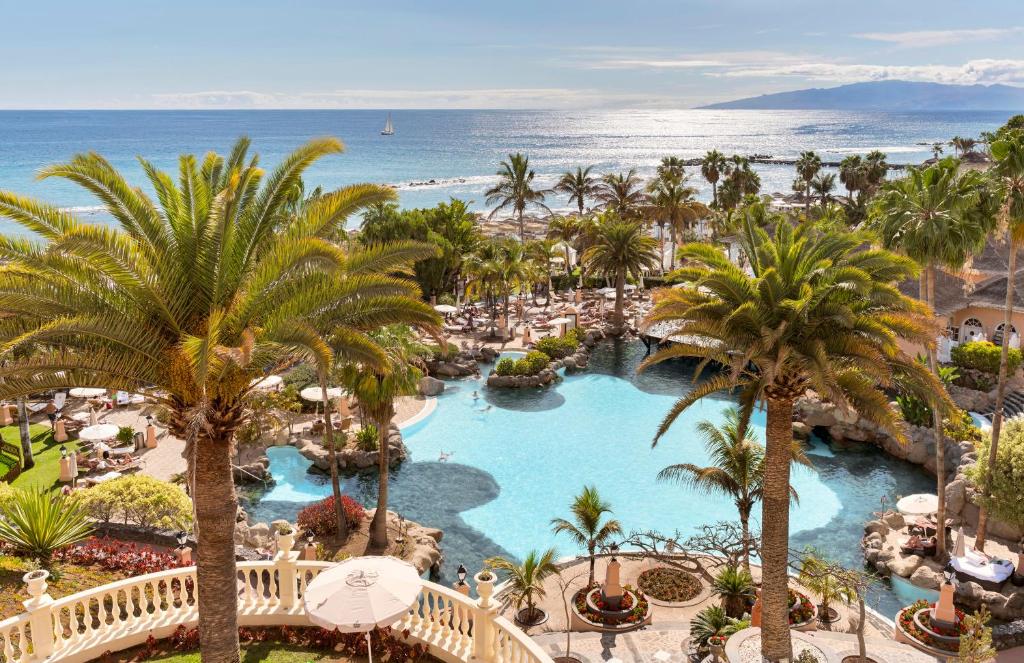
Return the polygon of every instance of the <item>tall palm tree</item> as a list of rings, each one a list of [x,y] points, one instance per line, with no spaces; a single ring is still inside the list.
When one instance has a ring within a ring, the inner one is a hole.
[[[849,155],[842,160],[839,167],[839,180],[844,185],[847,190],[849,200],[853,203],[854,197],[854,193],[863,189],[866,183],[866,174],[864,161],[860,155]]]
[[[998,226],[1008,236],[1010,247],[1007,274],[1007,291],[1004,308],[1004,329],[1010,329],[1014,310],[1014,296],[1017,254],[1024,243],[1024,130],[1005,132],[991,143],[990,148],[994,163],[990,173],[998,187],[998,194],[1002,199],[997,214]],[[992,434],[981,492],[984,497],[990,494],[990,479],[994,471],[1002,422],[1008,368],[1009,334],[1004,332],[998,377],[995,407],[992,424]],[[988,509],[982,505],[977,526],[975,548],[983,551],[987,535]]]
[[[580,234],[581,228],[581,224],[580,217],[562,216],[555,216],[549,222],[547,232],[547,237],[564,245],[564,257],[567,273],[571,271],[572,267],[569,250],[574,244]]]
[[[732,263],[721,251],[705,243],[681,246],[680,255],[688,260],[683,287],[661,290],[646,324],[668,323],[670,334],[699,339],[692,343],[677,343],[646,359],[641,369],[674,357],[693,357],[725,367],[721,372],[700,382],[671,408],[655,434],[660,439],[680,414],[703,397],[726,389],[738,392],[742,421],[759,401],[767,404],[766,444],[762,498],[762,541],[763,585],[762,654],[770,660],[790,659],[787,584],[793,402],[811,389],[840,407],[852,409],[901,440],[906,436],[881,387],[893,384],[894,373],[903,376],[931,404],[943,393],[937,378],[901,350],[900,340],[923,343],[932,341],[933,329],[926,306],[900,294],[894,283],[914,274],[914,261],[882,250],[863,250],[863,236],[841,233],[823,236],[805,225],[776,224],[773,236],[747,220],[740,236],[750,273]]]
[[[822,166],[822,162],[819,156],[813,151],[803,151],[796,163],[796,170],[799,176],[805,182],[805,215],[809,216],[810,208],[810,195],[812,188],[812,181],[818,173]]]
[[[938,160],[943,153],[944,149],[942,142],[936,142],[931,145],[931,151],[935,160]]]
[[[645,269],[653,269],[657,264],[658,257],[655,240],[644,233],[643,227],[638,223],[621,220],[614,212],[605,212],[599,220],[593,244],[584,253],[582,260],[590,271],[597,272],[614,279],[616,291],[613,324],[613,328],[620,333],[624,329],[623,296],[627,276],[631,275],[639,277]]]
[[[361,412],[371,420],[377,428],[378,438],[378,497],[375,512],[370,524],[369,545],[378,550],[386,550],[388,545],[387,518],[390,458],[388,439],[392,420],[395,415],[395,402],[398,397],[415,394],[418,381],[423,375],[415,364],[415,357],[429,355],[429,350],[415,339],[409,327],[404,325],[393,325],[369,334],[385,354],[385,361],[366,364],[359,362],[349,362],[341,367],[341,379],[348,389],[357,399]]]
[[[994,224],[991,195],[987,191],[983,176],[975,171],[958,172],[958,162],[951,157],[925,168],[911,168],[904,178],[887,183],[876,198],[872,207],[869,225],[877,234],[886,248],[906,254],[922,267],[920,295],[932,309],[935,304],[935,281],[938,268],[946,268],[958,271],[969,261],[970,257],[981,250]],[[945,522],[945,445],[940,412],[933,409],[933,430],[936,452],[938,509],[937,514],[938,522]],[[934,342],[929,341],[926,351],[930,368],[938,376]],[[940,527],[937,536],[937,558],[945,556],[946,532]]]
[[[667,156],[662,158],[657,168],[657,177],[670,177],[678,179],[685,179],[685,160],[677,156]]]
[[[664,224],[669,226],[673,247],[676,246],[680,234],[698,220],[710,214],[709,208],[695,199],[696,189],[687,185],[685,177],[666,171],[666,173],[651,181],[647,188],[650,203],[648,209],[659,229],[659,250],[662,256],[658,266],[664,274]],[[670,269],[675,269],[675,259],[673,250]]]
[[[546,309],[550,301],[553,286],[551,277],[552,273],[552,264],[558,256],[558,242],[553,239],[540,239],[528,243],[526,252],[529,259],[533,261],[537,267],[537,282],[545,286]]]
[[[811,186],[813,190],[818,196],[819,200],[819,204],[823,207],[834,199],[831,193],[835,187],[836,175],[831,173],[819,173],[811,182]]]
[[[568,201],[570,205],[576,203],[580,217],[584,214],[585,206],[588,199],[594,198],[599,190],[598,179],[590,173],[595,166],[587,166],[586,168],[578,167],[575,172],[569,171],[563,174],[554,188],[555,191],[569,195]]]
[[[749,159],[738,155],[734,155],[727,161],[727,178],[725,184],[729,186],[735,196],[734,206],[746,196],[756,194],[760,191],[761,181],[759,176],[753,169]]]
[[[497,184],[485,192],[485,204],[496,206],[489,216],[492,217],[500,211],[506,209],[512,209],[519,227],[520,242],[525,242],[525,227],[523,217],[525,209],[532,204],[548,211],[550,210],[544,203],[547,191],[535,188],[533,184],[535,173],[529,166],[529,160],[527,156],[519,152],[509,155],[507,160],[501,161],[497,173],[499,180]]]
[[[675,464],[663,468],[658,475],[659,480],[676,482],[709,493],[723,494],[732,498],[736,506],[741,524],[743,540],[743,565],[749,571],[749,553],[751,545],[749,530],[749,519],[754,506],[761,498],[764,487],[764,448],[758,441],[747,420],[741,420],[740,412],[735,408],[728,408],[724,414],[725,421],[719,426],[710,421],[705,420],[698,423],[697,430],[704,442],[705,449],[713,465],[704,467],[689,463]],[[793,461],[806,466],[810,465],[801,445],[794,440],[791,452]],[[793,499],[797,499],[796,491],[791,488]]]
[[[614,535],[623,532],[618,520],[613,519],[602,522],[602,515],[612,512],[610,503],[602,500],[595,486],[585,486],[580,494],[576,496],[571,507],[573,521],[560,518],[551,519],[554,534],[567,533],[577,545],[587,549],[589,561],[588,587],[593,586],[595,579],[595,555],[598,548],[608,543]]]
[[[624,219],[634,219],[647,200],[642,187],[642,183],[634,168],[626,173],[610,173],[602,176],[596,196],[606,210],[611,210]]]
[[[978,141],[972,138],[968,138],[956,136],[949,141],[949,145],[954,148],[955,153],[958,157],[962,157],[969,152],[973,151],[973,149],[978,143]]]
[[[509,588],[513,603],[517,609],[521,609],[525,603],[527,614],[525,620],[531,621],[537,618],[536,601],[546,595],[544,581],[549,577],[558,573],[558,569],[555,564],[556,552],[552,547],[542,553],[531,549],[521,564],[502,557],[494,557],[487,559],[485,563],[491,568],[508,573]]]
[[[327,363],[334,354],[378,364],[384,355],[366,332],[388,322],[436,323],[436,314],[420,299],[416,284],[390,274],[434,253],[431,247],[409,243],[359,251],[342,249],[328,240],[351,213],[394,196],[386,187],[359,184],[326,193],[294,215],[286,212],[288,196],[306,168],[321,157],[342,151],[341,142],[330,138],[313,140],[284,158],[275,169],[266,174],[248,154],[249,140],[242,138],[226,158],[209,152],[200,162],[191,154],[180,157],[177,179],[141,161],[156,201],[131,185],[102,157],[92,152],[44,169],[41,176],[66,178],[95,194],[114,222],[110,227],[82,221],[58,206],[0,191],[0,214],[34,234],[33,240],[0,236],[0,349],[12,358],[0,367],[0,398],[11,398],[49,389],[90,386],[145,393],[167,408],[171,433],[183,438],[200,550],[197,569],[200,642],[204,661],[238,661],[236,574],[234,536],[237,501],[230,467],[235,432],[250,416],[245,405],[253,383],[265,373],[302,359]],[[52,348],[20,359],[18,350],[33,345]],[[333,350],[322,341],[327,329],[338,339]]]
[[[22,454],[22,470],[28,470],[35,466],[34,456],[33,452],[28,409],[24,397],[17,397],[16,402],[18,415],[19,435]]]
[[[713,193],[713,206],[718,208],[718,183],[726,168],[726,157],[720,152],[714,149],[707,152],[702,160],[701,167],[702,176],[712,185]]]

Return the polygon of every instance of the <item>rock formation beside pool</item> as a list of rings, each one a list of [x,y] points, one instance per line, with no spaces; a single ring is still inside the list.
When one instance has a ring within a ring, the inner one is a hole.
[[[343,471],[358,471],[377,467],[379,453],[376,449],[367,451],[358,448],[351,433],[347,437],[345,446],[337,451],[338,468]],[[330,454],[323,437],[313,438],[300,437],[289,441],[292,445],[297,447],[300,453],[312,462],[315,467],[325,472],[330,472]],[[387,438],[390,451],[389,465],[394,468],[408,456],[400,430],[392,423]],[[335,441],[340,442],[340,436]]]

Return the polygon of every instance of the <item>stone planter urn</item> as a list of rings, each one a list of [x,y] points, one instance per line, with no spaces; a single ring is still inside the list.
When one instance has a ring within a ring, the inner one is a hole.
[[[474,574],[474,580],[476,584],[477,592],[480,598],[480,607],[488,607],[490,604],[490,599],[493,594],[494,584],[496,577],[493,571],[486,569]]]
[[[278,532],[276,538],[279,552],[287,553],[291,551],[294,546],[296,534],[294,529],[290,529],[286,532]]]
[[[46,581],[50,573],[45,570],[36,570],[26,573],[23,577],[23,582],[27,585],[27,589],[30,596],[37,597],[41,595],[46,591],[48,586]]]

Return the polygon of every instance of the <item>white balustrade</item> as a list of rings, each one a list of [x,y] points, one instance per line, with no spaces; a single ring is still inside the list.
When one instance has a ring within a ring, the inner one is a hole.
[[[168,637],[180,626],[193,627],[198,623],[196,568],[186,567],[130,578],[55,600],[46,593],[45,574],[26,574],[30,599],[24,602],[27,612],[0,622],[0,663],[27,663],[39,661],[84,663],[107,651],[117,651],[143,643],[150,635],[157,639]],[[393,625],[397,637],[407,630],[410,640],[427,645],[432,655],[450,663],[553,663],[544,650],[506,619],[497,616],[499,606],[495,602],[473,600],[460,592],[426,581],[418,599],[406,616]],[[300,561],[286,541],[279,541],[279,552],[273,561],[238,563],[238,597],[239,625],[246,626],[311,625],[304,612],[302,597],[311,579],[332,565],[327,562]]]

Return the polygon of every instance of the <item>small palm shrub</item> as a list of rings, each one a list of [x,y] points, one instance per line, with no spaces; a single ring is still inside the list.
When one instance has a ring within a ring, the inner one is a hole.
[[[366,452],[377,451],[379,444],[379,435],[377,427],[373,424],[366,424],[355,433],[355,440],[358,449]]]
[[[750,572],[739,566],[730,565],[723,568],[715,578],[711,588],[720,596],[722,606],[728,616],[732,618],[740,618],[746,611],[748,600],[754,597],[754,584]]]
[[[305,507],[297,515],[297,527],[303,532],[312,532],[317,536],[334,536],[337,532],[337,520],[335,514],[335,505],[334,496],[325,499]],[[365,518],[365,510],[363,506],[347,495],[342,495],[342,505],[346,521],[350,530],[357,528]]]
[[[43,491],[15,490],[14,496],[3,508],[0,520],[0,539],[21,553],[39,559],[44,568],[49,568],[54,551],[87,539],[93,531],[83,511],[76,503],[60,493],[49,494]]]
[[[545,597],[544,581],[551,575],[558,574],[558,570],[555,565],[556,553],[554,549],[550,548],[541,554],[536,550],[531,550],[520,565],[503,557],[489,558],[486,562],[487,566],[498,571],[503,571],[508,574],[509,594],[513,603],[517,609],[526,608],[526,620],[534,621],[540,614],[536,606],[536,600]]]
[[[116,440],[122,445],[127,445],[132,444],[135,434],[134,428],[127,426],[120,426],[116,435]]]
[[[959,367],[979,370],[985,372],[994,374],[998,373],[1001,356],[1002,348],[989,341],[972,341],[953,348],[951,352],[951,358],[954,364]],[[1019,349],[1010,348],[1008,354],[1008,372],[1011,376],[1021,364],[1024,357]]]
[[[690,631],[691,639],[701,648],[707,648],[710,637],[717,636],[728,636],[750,626],[749,620],[734,619],[728,616],[724,608],[712,605],[702,610],[691,620]]]

